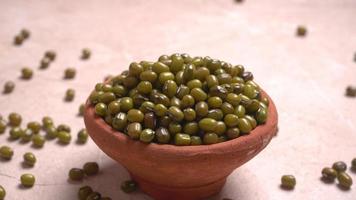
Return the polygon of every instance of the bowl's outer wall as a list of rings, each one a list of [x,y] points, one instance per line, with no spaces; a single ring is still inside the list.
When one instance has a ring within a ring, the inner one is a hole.
[[[249,135],[242,136],[236,139],[212,145],[187,146],[162,145],[153,143],[147,144],[137,141],[131,139],[124,134],[116,131],[106,124],[104,120],[96,116],[92,105],[87,101],[84,115],[85,125],[91,137],[98,146],[109,156],[121,164],[137,177],[150,182],[167,187],[180,187],[184,188],[191,187],[196,187],[209,184],[225,178],[235,169],[243,164],[252,158],[262,150],[270,141],[277,131],[277,122],[278,120],[276,108],[272,100],[264,91],[263,95],[269,98],[268,118],[265,124],[257,126]]]

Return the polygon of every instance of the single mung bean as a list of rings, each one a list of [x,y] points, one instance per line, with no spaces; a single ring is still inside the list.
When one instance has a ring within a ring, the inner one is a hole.
[[[42,135],[36,134],[34,136],[33,134],[31,141],[32,139],[32,144],[36,147],[43,147],[44,143],[45,143],[45,139]]]
[[[168,128],[168,129],[170,133],[171,134],[173,135],[182,131],[182,125],[180,123],[173,121],[169,123]]]
[[[249,121],[252,128],[253,129],[257,126],[257,122],[254,117],[253,117],[249,115],[246,115],[243,117]]]
[[[118,97],[124,97],[128,92],[126,88],[124,86],[120,85],[116,85],[112,88],[112,92]]]
[[[356,158],[354,158],[351,162],[351,168],[355,170],[356,170]]]
[[[184,118],[184,114],[181,109],[175,106],[171,106],[168,110],[167,113],[169,117],[178,122],[182,121]]]
[[[1,146],[0,149],[0,157],[3,159],[10,160],[12,157],[14,153],[13,149],[8,146]]]
[[[75,90],[73,89],[67,89],[65,95],[65,100],[69,102],[69,101],[73,101],[73,100],[75,96]]]
[[[328,181],[334,181],[337,176],[338,173],[337,172],[335,169],[329,167],[325,167],[324,169],[323,167],[321,174],[322,172],[322,178]]]
[[[300,26],[302,25],[298,26],[296,31],[296,35],[300,37],[304,37],[307,33],[307,30],[305,26]]]
[[[163,127],[159,127],[161,128],[156,129],[155,134],[156,132],[156,138],[158,143],[160,143],[164,144],[169,143],[170,139],[170,135],[169,131],[165,128]]]
[[[98,174],[99,170],[99,166],[98,163],[94,162],[88,162],[83,165],[83,169],[84,173],[88,176],[90,176]]]
[[[238,123],[238,118],[239,120],[238,116],[237,116],[233,114],[227,114],[226,116],[225,114],[224,120],[225,124],[229,127],[236,127]]]
[[[177,133],[175,136],[174,141],[175,145],[182,146],[186,146],[190,145],[191,141],[190,135],[181,133]]]
[[[123,85],[128,88],[130,89],[136,87],[138,83],[138,79],[136,77],[130,76],[126,76],[123,80]]]
[[[0,134],[4,133],[7,127],[6,124],[5,120],[1,119],[0,120]]]
[[[197,69],[196,70],[194,74],[194,77],[199,80],[201,81],[205,81],[206,79],[210,74],[209,70],[205,67],[201,67]],[[193,65],[197,66],[196,64]],[[197,60],[196,62],[198,62]],[[201,59],[200,60],[201,62]]]
[[[39,132],[41,129],[42,128],[40,123],[35,121],[31,122],[30,121],[27,125],[27,128],[31,129],[35,135],[36,134],[39,133]]]
[[[107,112],[107,107],[105,103],[99,103],[95,105],[95,113],[100,116],[105,116]]]
[[[206,116],[208,113],[209,109],[208,104],[204,101],[200,101],[202,102],[198,102],[195,106],[195,109],[197,116],[202,117]]]
[[[158,74],[165,72],[169,72],[170,70],[168,66],[161,62],[155,62],[152,66],[152,71],[153,71]]]
[[[52,118],[48,116],[46,116],[42,118],[42,126],[43,128],[47,128],[51,126],[53,126],[54,123],[53,122]]]
[[[188,94],[189,95],[184,95],[182,99],[181,100],[181,104],[182,108],[193,107],[195,105],[195,101],[194,97]]]
[[[170,98],[174,97],[176,95],[178,88],[177,83],[172,80],[167,80],[164,84],[162,90],[162,92]]]
[[[155,132],[153,130],[149,129],[145,129],[141,132],[140,137],[140,141],[147,143],[150,143],[155,137]]]
[[[24,40],[24,37],[21,35],[16,35],[14,38],[14,44],[17,45],[21,45]]]
[[[199,126],[197,122],[189,122],[185,124],[183,128],[183,132],[186,134],[191,135],[196,135],[199,131]]]
[[[70,133],[71,132],[71,128],[67,125],[65,124],[61,124],[57,126],[57,130],[60,131],[65,131]]]
[[[184,120],[188,121],[192,121],[196,119],[196,113],[194,109],[190,108],[187,108],[183,110],[184,116]]]
[[[33,153],[29,152],[25,153],[23,156],[24,162],[25,164],[30,166],[34,166],[37,160],[36,157]]]
[[[345,96],[350,97],[356,97],[356,87],[351,86],[347,86],[345,94]]]
[[[102,87],[102,91],[105,92],[112,92],[113,86],[110,84],[103,84]]]
[[[227,128],[225,123],[222,121],[217,121],[216,126],[214,132],[215,133],[218,135],[219,135],[219,136],[224,134]]]
[[[169,124],[173,121],[172,120],[171,118],[167,116],[162,116],[164,117],[159,118],[158,122],[158,126],[168,128]]]
[[[117,114],[113,119],[112,124],[113,128],[117,130],[122,131],[126,128],[128,122],[126,113],[121,112]]]
[[[194,72],[196,69],[194,65],[190,64],[186,65],[183,71],[182,77],[182,81],[185,83],[186,83],[194,78]]]
[[[137,183],[131,180],[126,180],[128,181],[124,181],[121,185],[121,190],[126,193],[131,193],[137,190]]]
[[[294,176],[292,175],[283,175],[281,178],[281,186],[284,188],[288,189],[292,189],[294,188],[296,184],[296,180]]]
[[[10,113],[8,117],[9,125],[13,127],[19,126],[21,124],[22,120],[21,114],[20,116],[18,113]]]
[[[67,79],[73,79],[75,77],[76,73],[76,72],[75,68],[67,68],[66,70],[65,68],[64,74],[64,78]]]
[[[171,62],[170,69],[173,73],[175,73],[182,70],[185,62],[185,60],[182,56],[178,55],[172,55],[171,58],[172,64]]]
[[[56,138],[58,136],[58,132],[57,128],[53,125],[52,125],[46,128],[46,137],[50,139]]]
[[[140,110],[136,109],[133,109],[129,110],[127,114],[127,118],[129,122],[137,122],[141,123],[143,121],[144,117],[144,115]]]
[[[78,111],[78,115],[81,116],[85,115],[84,114],[85,104],[80,104]]]
[[[226,135],[229,139],[233,139],[238,137],[240,136],[240,132],[238,128],[234,127],[236,128],[230,128],[226,131]]]
[[[145,128],[153,129],[153,131],[156,127],[156,120],[157,122],[155,114],[152,112],[149,113],[146,113],[144,116],[143,124]]]
[[[149,70],[145,71],[143,71],[140,75],[141,82],[142,81],[148,81],[152,83],[155,83],[156,79],[157,81],[158,76],[156,72]]]
[[[99,96],[99,102],[103,103],[108,104],[116,99],[116,97],[114,93],[112,92],[105,92],[105,93]]]
[[[57,136],[60,143],[61,142],[63,144],[69,144],[71,140],[71,134],[69,132],[65,131],[59,131]]]
[[[345,188],[350,188],[352,186],[353,182],[352,178],[347,173],[343,171],[342,171],[338,173],[337,178],[340,185]]]
[[[190,145],[201,145],[202,143],[202,141],[200,137],[198,136],[191,136],[191,141]]]
[[[223,101],[220,97],[214,96],[213,97],[209,97],[208,100],[208,104],[209,108],[220,108],[222,105]]]
[[[199,128],[204,131],[209,132],[213,132],[215,130],[217,122],[215,119],[209,118],[204,118],[199,121]]]
[[[46,58],[42,58],[40,62],[40,67],[38,68],[43,69],[44,69],[48,68],[51,62],[51,60],[49,58],[45,57]]]
[[[203,90],[200,88],[194,88],[190,91],[190,95],[194,97],[192,98],[194,98],[196,102],[203,101],[205,101],[207,99],[207,95],[204,90]]]
[[[11,127],[10,134],[10,139],[15,140],[19,139],[23,133],[23,129],[22,129],[19,127],[13,127],[12,129]]]
[[[132,98],[128,97],[123,97],[122,99],[121,97],[120,104],[120,110],[123,112],[127,112],[131,109],[133,108],[133,102]]]
[[[152,90],[152,84],[148,81],[142,81],[137,85],[137,89],[140,93],[145,94],[149,94]]]
[[[70,169],[70,170],[68,174],[69,179],[75,181],[79,181],[83,180],[84,176],[85,176],[84,171],[84,170],[77,168],[74,168]]]
[[[46,50],[44,57],[48,58],[52,61],[54,61],[56,57],[56,52],[52,50],[48,50],[47,52]]]
[[[30,37],[30,32],[26,29],[22,29],[20,32],[20,34],[24,37],[22,38],[26,39]]]
[[[266,122],[268,114],[267,109],[263,108],[259,108],[257,112],[256,111],[255,119],[257,120],[258,124],[264,124]]]
[[[20,178],[21,180],[21,184],[25,187],[32,187],[35,183],[35,176],[31,174],[23,174],[23,176],[22,174]]]
[[[139,139],[140,137],[140,135],[142,131],[142,125],[139,123],[137,122],[133,122],[135,123],[130,123],[127,127],[127,134],[133,139]]]
[[[336,170],[338,172],[342,172],[346,171],[347,167],[346,163],[342,161],[338,161],[338,162],[333,163],[332,168]]]
[[[12,81],[7,81],[6,83],[5,81],[3,93],[7,94],[12,92],[13,91],[15,87],[15,83]]]
[[[89,136],[87,131],[86,129],[82,129],[78,132],[77,137],[77,141],[80,143],[86,143],[88,139],[88,135]]]
[[[88,59],[90,58],[91,54],[91,50],[88,48],[84,48],[83,50],[82,48],[82,53],[81,57],[83,60]]]
[[[205,144],[214,144],[218,142],[218,135],[214,133],[206,133],[205,135],[204,133],[203,142]]]
[[[33,74],[33,70],[27,67],[23,67],[21,73],[22,71],[22,79],[26,79],[27,80],[32,78]]]
[[[79,200],[86,200],[88,196],[92,193],[93,193],[93,191],[91,187],[89,186],[84,186],[80,188],[79,188],[78,192],[78,196]]]
[[[31,141],[32,137],[34,134],[32,130],[27,128],[27,129],[24,130],[21,136],[21,141],[22,143],[26,143],[30,141]]]
[[[230,103],[226,102],[224,102],[221,106],[221,108],[220,108],[224,114],[225,115],[229,114],[233,114],[234,112],[234,108]]]
[[[224,116],[224,115],[221,109],[211,109],[210,111],[209,109],[207,116],[205,117],[211,118],[217,120],[222,120]]]
[[[250,120],[248,120],[245,118],[239,118],[237,122],[237,127],[239,128],[240,132],[245,134],[250,132],[252,129],[252,127],[249,121]]]
[[[0,200],[4,200],[6,195],[6,191],[0,184]]]

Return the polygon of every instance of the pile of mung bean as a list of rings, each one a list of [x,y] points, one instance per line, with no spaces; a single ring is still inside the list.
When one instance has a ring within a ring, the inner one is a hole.
[[[337,179],[339,184],[342,188],[348,189],[352,186],[353,182],[351,176],[346,172],[347,168],[347,164],[346,163],[342,161],[338,161],[338,162],[333,163],[332,167],[325,167],[323,168],[321,173],[322,175],[322,180],[328,182],[334,182],[335,179]],[[356,167],[356,158],[354,158],[351,162],[351,170],[354,170]]]
[[[187,54],[174,54],[170,56],[162,54],[156,62],[143,61],[130,63],[129,69],[103,83],[96,84],[95,89],[90,95],[89,100],[95,108],[95,113],[103,118],[113,128],[126,134],[133,139],[148,143],[154,142],[163,144],[190,145],[213,144],[233,139],[248,134],[257,126],[266,122],[269,102],[267,98],[262,95],[260,87],[254,82],[252,73],[245,70],[242,65],[233,65],[229,63],[208,57],[192,57]]]

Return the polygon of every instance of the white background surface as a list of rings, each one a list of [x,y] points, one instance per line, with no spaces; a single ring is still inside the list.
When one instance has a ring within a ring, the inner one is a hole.
[[[9,145],[15,149],[15,155],[10,162],[0,161],[0,184],[6,188],[8,200],[61,200],[76,199],[77,188],[87,183],[103,194],[116,200],[131,199],[151,199],[140,192],[128,196],[119,189],[121,181],[128,179],[128,174],[124,169],[101,152],[91,140],[85,145],[75,145],[75,135],[84,125],[82,118],[76,116],[79,104],[83,102],[96,82],[100,82],[106,75],[120,73],[132,60],[157,59],[159,55],[183,52],[196,56],[207,55],[237,64],[242,64],[254,73],[255,79],[274,99],[280,116],[279,133],[265,150],[231,175],[221,193],[212,199],[217,200],[225,197],[242,200],[257,199],[356,199],[356,186],[348,191],[342,191],[334,184],[325,184],[320,181],[320,171],[325,166],[330,166],[334,161],[343,160],[349,164],[352,158],[356,156],[356,99],[344,98],[345,87],[350,84],[356,85],[356,64],[352,61],[356,48],[356,0],[248,0],[240,5],[231,0],[210,1],[206,0],[154,1],[141,0],[119,1],[110,0],[102,1],[58,1],[22,1],[0,0],[0,86],[10,79],[16,82],[16,90],[10,95],[0,95],[0,113],[5,116],[12,112],[19,112],[24,117],[23,127],[29,121],[40,121],[44,115],[52,116],[56,124],[65,123],[72,127],[73,142],[67,146],[62,146],[53,141],[47,142],[43,149],[34,149],[27,145],[7,141],[8,131],[0,137],[0,145]],[[78,184],[69,183],[66,176],[71,167],[81,167],[87,160],[100,163],[101,173]],[[57,58],[47,70],[38,70],[39,61],[47,49],[54,49],[57,53]],[[284,191],[279,188],[280,178],[284,174],[294,174],[298,181],[294,191]],[[29,172],[35,174],[37,181],[33,189],[20,189],[18,185],[21,174]],[[12,45],[13,37],[24,27],[31,31],[31,37],[20,48]],[[32,150],[39,160],[34,168],[21,167],[22,154]],[[20,70],[25,65],[36,70],[33,79],[29,81],[19,80]],[[78,73],[74,80],[63,80],[63,70],[70,66],[75,67]],[[63,102],[65,90],[70,87],[76,89],[76,99],[71,103]],[[304,38],[295,38],[295,30],[298,24],[306,25],[309,34]],[[90,60],[80,61],[79,56],[83,47],[89,47],[93,53]],[[356,183],[356,174],[350,173]]]

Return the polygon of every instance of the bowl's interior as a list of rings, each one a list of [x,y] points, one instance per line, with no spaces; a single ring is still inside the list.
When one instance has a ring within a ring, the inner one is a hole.
[[[114,129],[109,125],[100,117],[96,116],[93,106],[87,100],[86,107],[86,118],[91,118],[96,127],[100,127],[104,133],[109,135],[118,140],[122,143],[128,143],[137,147],[141,147],[145,149],[145,152],[150,151],[153,153],[157,153],[157,156],[168,156],[173,153],[174,154],[180,154],[185,156],[189,155],[193,155],[199,152],[199,154],[207,154],[211,153],[218,154],[225,154],[229,151],[240,151],[246,148],[251,148],[258,144],[262,141],[264,147],[266,146],[271,138],[276,132],[277,124],[278,117],[276,108],[271,98],[262,90],[262,96],[269,98],[268,116],[267,120],[265,124],[259,125],[248,134],[244,135],[232,140],[225,141],[225,142],[208,145],[186,146],[179,146],[168,144],[161,144],[153,143],[147,144],[130,138],[126,135]],[[89,133],[92,137],[94,133],[89,130]],[[108,135],[102,135],[99,137],[105,137]],[[233,148],[226,148],[228,147],[235,147]],[[98,144],[100,148],[101,144]]]

